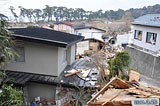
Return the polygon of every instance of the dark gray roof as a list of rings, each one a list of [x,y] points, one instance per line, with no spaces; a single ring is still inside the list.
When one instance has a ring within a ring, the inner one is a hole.
[[[96,82],[97,84],[97,80],[93,80],[93,79],[97,79],[98,74],[97,72],[98,70],[94,64],[89,61],[91,60],[84,59],[80,59],[78,60],[73,64],[71,66],[67,66],[64,71],[60,74],[60,76],[56,78],[57,82],[64,84],[77,85],[75,86],[84,87],[95,87],[95,85],[92,85],[91,82]],[[68,77],[63,76],[67,74],[69,70],[71,70],[72,69],[91,69],[91,70],[86,78],[86,80],[83,79],[76,74],[77,75],[73,75]]]
[[[36,82],[48,84],[56,84],[55,78],[57,77],[55,76],[44,75],[31,73],[22,72],[10,71],[6,71],[7,78],[6,78],[8,81],[8,83],[15,83],[13,84],[23,86],[28,82]]]
[[[8,84],[14,84],[16,86],[22,86],[22,87],[26,86],[27,83],[32,82],[44,84],[55,85],[55,86],[60,85],[64,87],[67,87],[76,88],[73,84],[69,83],[60,83],[62,82],[58,81],[59,77],[58,79],[57,76],[46,75],[31,73],[26,72],[10,71],[6,70],[8,71],[5,72],[7,77],[4,79]],[[75,79],[76,78],[72,79],[75,80]],[[72,80],[71,78],[70,80]],[[78,83],[77,81],[76,83]]]
[[[12,36],[16,37],[18,39],[26,40],[30,41],[35,42],[43,43],[56,46],[61,47],[66,47],[76,43],[82,40],[84,37],[68,33],[57,31],[49,29],[41,28],[13,28],[8,30],[12,31],[13,31],[13,32]]]
[[[147,14],[149,15],[145,15],[138,18],[134,20],[135,21],[131,23],[134,25],[138,25],[149,26],[156,27],[160,27],[160,14]]]

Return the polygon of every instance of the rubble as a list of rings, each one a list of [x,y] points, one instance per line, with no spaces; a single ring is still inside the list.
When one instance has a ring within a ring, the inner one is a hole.
[[[113,47],[109,46],[111,47],[104,48],[100,51],[92,54],[91,57],[87,56],[80,56],[83,58],[81,58],[75,63],[71,66],[66,69],[62,75],[61,79],[63,79],[63,83],[75,83],[82,90],[83,87],[94,88],[94,90],[90,96],[92,96],[92,97],[87,103],[88,106],[131,106],[132,100],[135,98],[146,98],[151,97],[160,98],[159,92],[155,87],[154,91],[155,90],[153,93],[153,87],[149,88],[150,87],[145,87],[139,84],[138,82],[140,78],[140,74],[139,73],[134,71],[130,71],[127,69],[121,70],[123,75],[127,75],[127,78],[124,78],[128,81],[125,81],[117,77],[113,77],[113,78],[109,80],[109,76],[111,73],[108,66],[109,66],[108,60],[113,59],[114,59],[115,56],[117,52],[119,52],[123,51],[123,48],[118,46],[119,47]],[[70,100],[66,101],[64,106],[73,106],[72,102],[73,104],[77,103],[75,101],[80,99],[74,99],[76,100],[68,99]],[[96,93],[96,89],[98,91],[100,88],[100,91]]]
[[[160,97],[160,89],[153,87],[145,87],[141,85],[137,86],[138,85],[133,85],[130,83],[122,80],[116,77],[113,77],[110,82],[103,87],[95,96],[88,101],[88,106],[132,106],[132,101],[137,98],[147,99],[150,98],[157,98],[159,101]]]
[[[97,69],[97,67],[91,62],[91,58],[86,56],[86,57],[79,59],[73,64],[72,65],[67,67],[62,73],[58,79],[58,82],[61,82],[62,79],[64,81],[61,83],[74,84],[75,84],[80,87],[84,86],[85,87],[95,87],[96,84],[97,86],[97,81],[99,73],[99,69]]]
[[[59,87],[57,87],[56,94],[56,106],[74,106],[72,105],[74,100],[76,100],[76,99],[79,95],[77,90],[69,88]]]
[[[140,78],[140,74],[138,72],[134,71],[130,71],[129,78],[130,83],[132,81],[137,81],[138,82]]]
[[[65,77],[68,77],[75,74],[82,72],[82,70],[78,70],[72,69],[71,72],[73,73],[66,74]],[[69,71],[68,70],[68,72],[69,72]]]
[[[77,75],[83,79],[85,79],[88,75],[90,71],[90,69],[79,69],[77,70],[74,69],[67,71],[69,73],[65,75],[65,77],[69,77],[69,76],[77,74]]]
[[[91,63],[91,61],[90,57],[83,57],[85,58],[78,59],[75,63],[71,65],[66,67],[66,68],[60,75],[56,80],[61,84],[59,85],[64,85],[64,87],[62,86],[58,91],[57,89],[57,94],[56,94],[58,98],[56,98],[56,102],[57,106],[74,106],[77,100],[79,101],[78,104],[82,103],[81,102],[84,104],[87,102],[91,94],[94,94],[92,93],[96,91],[94,90],[100,87],[97,82],[99,71],[95,65]],[[66,93],[63,93],[64,92]]]

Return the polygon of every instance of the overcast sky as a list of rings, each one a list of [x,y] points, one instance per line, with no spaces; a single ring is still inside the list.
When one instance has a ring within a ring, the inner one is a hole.
[[[100,9],[104,10],[111,10],[123,9],[125,10],[131,8],[140,8],[146,6],[158,4],[160,4],[160,0],[0,0],[0,13],[6,14],[8,16],[10,15],[10,11],[7,9],[11,6],[13,6],[18,9],[17,7],[20,6],[27,8],[44,8],[46,4],[52,6],[65,6],[69,8],[84,8],[85,10],[89,10],[96,11]]]

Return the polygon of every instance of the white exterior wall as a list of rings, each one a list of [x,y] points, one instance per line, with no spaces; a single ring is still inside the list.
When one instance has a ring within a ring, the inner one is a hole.
[[[70,65],[75,62],[76,49],[75,51],[76,47],[76,45],[75,44],[67,48],[67,65]]]
[[[54,30],[61,31],[63,31],[74,34],[74,28],[71,26],[63,24],[57,24],[59,25],[55,24],[54,25]]]
[[[35,73],[49,75],[53,75],[57,76],[58,75],[57,71],[58,69],[57,65],[58,63],[57,59],[58,61],[58,48],[53,46],[51,46],[40,44],[28,42],[24,42],[24,43],[23,47],[24,45],[25,57],[25,62],[11,62],[7,64],[6,69],[9,70],[23,72]]]
[[[84,53],[85,50],[89,50],[89,40],[85,40],[87,41],[82,41],[77,43],[77,48],[76,55],[80,54],[79,55],[85,54]]]
[[[75,59],[76,55],[76,45],[75,44],[71,46],[71,53],[68,54],[72,55],[70,57],[70,65],[75,62],[76,57]]]
[[[66,68],[67,64],[72,64],[75,60],[75,45],[73,45],[67,48],[63,48],[52,46],[41,44],[28,42],[24,42],[24,44],[20,46],[23,47],[24,47],[25,57],[25,62],[11,62],[7,63],[6,68],[6,70],[16,71],[23,72],[35,73],[37,74],[52,75],[57,76]],[[66,55],[66,61],[64,61],[64,53],[65,49],[67,54]],[[67,51],[69,51],[71,52],[68,52]]]
[[[132,28],[132,32],[131,43],[133,43],[135,45],[142,47],[146,49],[148,49],[152,51],[155,51],[160,50],[160,42],[159,44],[160,40],[160,28],[150,27],[145,26],[133,25]],[[156,44],[155,45],[148,43],[146,43],[146,36],[147,32],[150,32],[157,33]],[[142,41],[141,41],[134,39],[134,36],[135,30],[139,30],[142,31]]]
[[[88,29],[80,29],[76,30],[76,34],[81,33],[83,34],[81,35],[85,37],[85,39],[89,38],[93,38],[103,41],[102,36],[102,35],[105,33],[99,30],[93,29],[86,28]]]
[[[116,46],[121,45],[124,43],[129,43],[129,41],[131,34],[124,34],[122,35],[117,35],[117,39]]]
[[[59,76],[61,72],[65,69],[67,65],[71,65],[74,61],[75,63],[75,44],[67,48],[60,48],[59,46],[58,51],[58,74]],[[64,58],[63,60],[64,56],[63,57],[64,54],[63,53],[66,49],[66,60],[64,61],[63,62]]]
[[[67,65],[67,60],[65,61],[63,61],[64,56],[62,55],[64,55],[63,52],[67,49],[65,48],[60,48],[59,46],[58,51],[58,75],[60,75],[60,73],[64,70]]]

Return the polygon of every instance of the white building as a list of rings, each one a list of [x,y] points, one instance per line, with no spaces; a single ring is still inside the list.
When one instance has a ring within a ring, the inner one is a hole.
[[[123,34],[117,35],[117,37],[116,46],[120,45],[121,46],[123,44],[128,44],[130,41],[131,34],[129,33],[125,33],[127,34]]]
[[[105,30],[94,27],[87,27],[89,26],[85,27],[75,28],[75,34],[80,35],[85,37],[85,39],[92,38],[93,38],[103,41],[102,36],[106,31]]]
[[[135,45],[143,48],[148,50],[156,52],[156,51],[160,50],[160,42],[159,44],[160,40],[160,14],[147,14],[149,15],[145,15],[140,17],[136,19],[135,20],[132,24],[132,34],[133,32],[131,39],[131,43]]]
[[[74,34],[74,29],[72,24],[68,22],[56,22],[58,23],[54,23],[54,30],[65,32],[69,33]]]
[[[79,42],[78,42],[76,46],[77,50],[76,51],[76,55],[84,55],[86,51],[91,52],[96,52],[102,49],[102,46],[106,43],[104,42],[103,41],[92,38],[89,39],[86,39]]]

